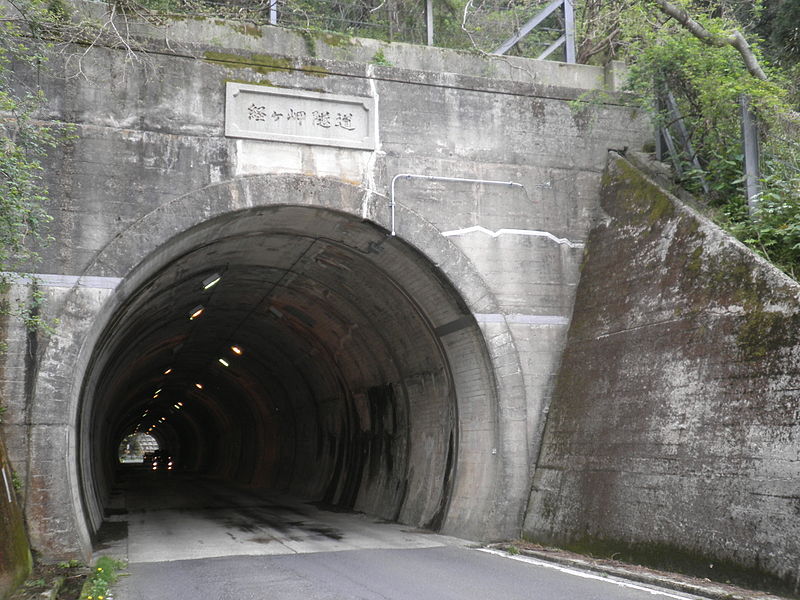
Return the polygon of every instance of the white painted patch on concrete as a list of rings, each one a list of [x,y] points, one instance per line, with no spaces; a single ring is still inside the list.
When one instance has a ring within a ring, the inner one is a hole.
[[[620,587],[642,591],[652,595],[681,600],[695,600],[697,596],[678,593],[631,582],[614,576],[603,575],[564,566],[557,564],[522,555],[514,555],[498,550],[486,548],[481,548],[479,551],[500,556],[541,567],[559,571],[560,572],[582,578],[600,581]]]
[[[536,237],[544,237],[558,244],[567,246],[573,248],[584,248],[584,242],[578,242],[569,240],[565,238],[560,238],[549,232],[533,230],[504,228],[494,231],[488,229],[481,226],[474,226],[466,228],[442,232],[443,236],[448,237],[465,235],[473,233],[482,233],[491,237],[496,238],[502,235],[516,235]]]
[[[373,127],[375,138],[375,147],[373,152],[371,152],[365,168],[364,174],[362,178],[368,191],[363,197],[361,214],[363,219],[369,218],[369,203],[372,193],[375,193],[376,185],[375,171],[378,157],[385,155],[381,147],[379,131],[379,95],[374,77],[374,71],[375,65],[371,64],[367,66],[367,75],[370,85],[370,95],[373,100],[374,111],[372,111]]]
[[[477,322],[482,323],[503,323],[501,322],[520,324],[545,325],[569,325],[569,318],[563,316],[553,315],[504,314],[475,313],[474,316]]]
[[[328,176],[337,178],[352,184],[360,184],[372,152],[368,151],[319,146],[305,146],[296,144],[250,140],[237,140],[236,165],[236,176],[242,176],[264,174],[278,174],[293,173],[324,177]]]
[[[116,277],[88,276],[69,275],[53,274],[29,274],[2,272],[0,275],[7,277],[14,282],[29,284],[35,282],[39,285],[46,287],[72,287],[76,285],[83,288],[102,289],[115,289],[123,279]]]

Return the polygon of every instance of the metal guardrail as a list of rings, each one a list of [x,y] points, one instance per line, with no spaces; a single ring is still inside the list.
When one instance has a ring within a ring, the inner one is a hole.
[[[537,28],[542,22],[559,9],[563,10],[564,33],[544,50],[537,58],[544,59],[561,46],[565,47],[566,63],[575,64],[575,21],[573,0],[552,0],[546,7],[521,27],[517,33],[502,44],[492,54],[503,55],[526,36]]]
[[[208,4],[224,6],[229,10],[238,8],[252,15],[256,14],[269,24],[327,30],[370,37],[369,33],[392,40],[399,40],[433,46],[436,42],[434,8],[446,6],[440,0],[417,0],[410,4],[404,4],[401,15],[390,0],[317,0],[327,8],[323,15],[313,12],[313,6],[298,0],[202,0]],[[504,55],[533,32],[539,30],[547,41],[537,42],[547,47],[536,57],[541,60],[550,57],[556,50],[563,48],[566,62],[575,63],[576,57],[575,42],[575,14],[573,0],[552,0],[539,11],[490,54]],[[405,30],[401,31],[391,24],[397,20],[403,21]],[[552,27],[543,27],[544,22],[551,23],[556,20]],[[561,34],[552,42],[554,33]]]
[[[691,141],[691,137],[672,93],[665,88],[657,95],[656,106],[657,113],[668,118],[666,122],[658,125],[656,129],[656,157],[660,162],[669,157],[678,176],[683,176],[685,172],[684,165],[686,160],[700,172],[700,182],[704,192],[709,194],[709,186],[702,174],[702,168]],[[743,169],[748,209],[751,216],[757,210],[761,187],[760,150],[758,121],[747,97],[742,95],[739,100],[743,156]]]

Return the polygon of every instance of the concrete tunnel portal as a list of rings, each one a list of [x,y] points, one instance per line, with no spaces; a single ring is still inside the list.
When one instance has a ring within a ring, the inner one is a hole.
[[[446,520],[455,484],[459,446],[458,382],[450,363],[462,352],[474,353],[480,332],[459,294],[427,257],[377,225],[341,212],[305,206],[284,205],[230,212],[201,223],[165,242],[137,270],[133,285],[124,285],[106,316],[84,374],[78,418],[77,455],[82,504],[89,534],[95,535],[104,519],[117,472],[119,442],[132,433],[150,433],[182,470],[220,481],[277,491],[394,521],[440,530]],[[473,341],[448,348],[442,337],[454,328]],[[461,324],[443,332],[432,324],[443,320]],[[492,400],[485,393],[482,400],[491,411]]]

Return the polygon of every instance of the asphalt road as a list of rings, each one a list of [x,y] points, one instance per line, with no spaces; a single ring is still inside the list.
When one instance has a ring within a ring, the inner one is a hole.
[[[505,556],[478,548],[468,542],[379,521],[361,514],[336,512],[278,497],[216,486],[209,482],[148,477],[131,479],[126,492],[117,494],[116,539],[110,539],[100,553],[116,555],[130,560],[127,574],[113,590],[114,600],[153,600],[159,598],[186,600],[373,600],[523,600],[596,600],[687,599],[693,596],[574,570],[520,556]]]

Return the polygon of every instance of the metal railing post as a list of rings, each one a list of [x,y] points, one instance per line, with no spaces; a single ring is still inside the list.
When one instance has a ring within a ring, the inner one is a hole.
[[[565,58],[567,63],[571,64],[575,64],[576,60],[575,35],[575,22],[573,0],[564,0],[564,7],[563,5],[565,24]]]
[[[552,0],[546,7],[521,27],[519,31],[513,36],[507,40],[496,50],[491,54],[502,55],[510,49],[550,15],[563,5],[566,0]]]
[[[269,20],[270,24],[275,25],[277,24],[277,0],[269,0]]]
[[[743,94],[739,99],[741,114],[741,122],[745,177],[748,208],[751,215],[757,210],[760,191],[760,181],[761,177],[760,170],[759,139],[757,118],[750,105],[750,98]]]
[[[434,31],[433,16],[433,0],[426,0],[426,22],[427,44],[429,46],[433,46]]]

